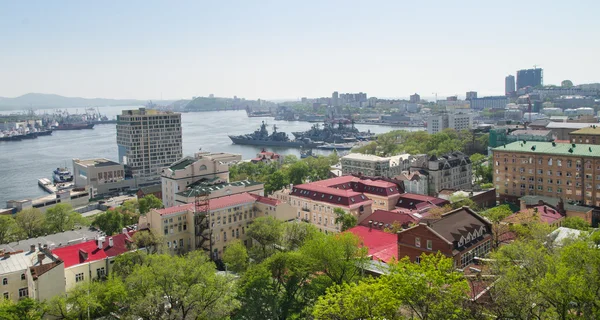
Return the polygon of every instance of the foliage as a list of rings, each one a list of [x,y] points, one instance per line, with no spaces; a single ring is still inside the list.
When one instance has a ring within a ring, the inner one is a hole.
[[[480,214],[488,219],[492,224],[492,237],[493,235],[492,244],[494,247],[498,247],[500,245],[503,234],[504,235],[510,231],[508,224],[501,223],[504,219],[513,214],[513,213],[508,204],[504,204],[487,210],[480,213]]]
[[[8,243],[12,241],[17,238],[19,231],[20,233],[19,227],[14,219],[10,216],[4,215],[0,215],[0,244]]]
[[[15,303],[11,300],[5,299],[0,299],[0,319],[11,320],[41,320],[43,317],[45,312],[42,304],[30,298],[24,298]]]
[[[286,250],[291,251],[299,249],[306,241],[313,239],[321,235],[318,230],[314,225],[308,223],[298,222],[292,222],[283,224],[283,234],[281,240],[281,244]]]
[[[279,243],[282,233],[282,222],[270,216],[256,218],[247,230],[247,234],[250,239],[254,240],[257,245],[256,250],[251,250],[251,257],[257,261],[261,261],[265,259],[273,252],[275,245]]]
[[[357,225],[357,218],[353,215],[345,212],[343,209],[339,208],[335,208],[334,211],[335,216],[336,214],[335,223],[341,226],[341,230],[342,232],[347,230]]]
[[[163,236],[159,234],[157,234],[151,230],[141,230],[143,231],[136,232],[133,237],[133,241],[137,249],[138,248],[145,248],[148,254],[163,253],[165,244],[165,240]]]
[[[590,225],[583,219],[579,217],[567,217],[562,221],[561,226],[563,227],[581,230],[588,230],[590,229]]]
[[[129,225],[138,223],[139,217],[139,206],[137,201],[133,200],[125,201],[122,206],[110,209],[103,213],[96,215],[92,223],[97,228],[110,235],[121,232],[122,228]],[[150,204],[155,205],[156,203]]]
[[[150,211],[150,209],[155,209],[162,208],[163,204],[161,200],[154,196],[155,195],[150,194],[138,200],[139,212],[139,213],[143,215]]]
[[[60,232],[74,228],[76,226],[82,226],[87,225],[87,220],[82,217],[78,212],[73,211],[71,205],[62,203],[54,206],[46,211],[45,221],[46,229],[48,233],[55,233]]]
[[[16,223],[26,238],[31,238],[36,237],[44,233],[44,228],[45,218],[43,213],[39,209],[35,208],[29,208],[21,211],[17,213],[15,219]]]
[[[241,273],[245,272],[248,266],[249,258],[248,253],[246,248],[240,240],[237,239],[231,242],[224,251],[222,259],[228,269],[232,271],[237,273]]]

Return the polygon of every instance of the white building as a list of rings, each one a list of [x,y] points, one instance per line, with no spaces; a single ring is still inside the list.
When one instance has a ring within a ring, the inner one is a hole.
[[[449,128],[454,129],[458,131],[463,130],[471,130],[473,127],[473,115],[468,113],[458,113],[454,114],[443,114],[433,115],[427,118],[427,127],[428,133],[432,134],[443,131],[445,129]]]
[[[128,166],[132,169],[133,176],[137,179],[140,186],[159,183],[162,169],[182,158],[182,143],[181,114],[170,112],[162,112],[155,110],[148,110],[141,108],[137,110],[124,110],[117,120],[117,139],[119,162]]]
[[[388,157],[382,157],[374,155],[361,154],[357,153],[351,153],[341,158],[342,172],[343,175],[358,174],[375,177],[379,176],[390,177],[394,177],[410,167],[412,157],[408,154],[405,154]]]
[[[410,171],[404,171],[399,175],[394,178],[400,180],[404,182],[404,191],[407,193],[411,193],[424,195],[428,195],[428,178],[426,175],[422,174],[418,171],[408,172]]]

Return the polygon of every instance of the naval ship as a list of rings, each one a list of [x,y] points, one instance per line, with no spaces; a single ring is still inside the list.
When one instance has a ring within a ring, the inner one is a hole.
[[[322,144],[322,142],[315,142],[310,139],[304,138],[294,140],[290,140],[288,136],[285,132],[277,132],[277,127],[273,125],[273,133],[269,134],[266,123],[263,121],[260,128],[254,132],[250,134],[234,136],[228,136],[234,144],[262,146],[282,147],[295,148],[311,148],[316,147]]]

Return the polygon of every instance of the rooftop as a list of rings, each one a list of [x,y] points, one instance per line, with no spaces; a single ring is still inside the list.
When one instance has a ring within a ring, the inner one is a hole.
[[[220,190],[229,186],[238,187],[246,187],[258,185],[263,183],[249,180],[238,181],[227,183],[228,182],[212,183],[211,182],[220,180],[216,177],[215,179],[205,180],[198,182],[194,183],[193,186],[184,191],[177,193],[177,195],[181,195],[187,197],[195,197],[196,195],[200,195],[210,193],[214,191]]]
[[[394,234],[384,232],[380,230],[373,229],[363,226],[357,226],[346,231],[353,233],[361,239],[362,245],[368,248],[368,255],[372,257],[373,260],[380,260],[387,263],[393,258],[398,261],[398,253],[397,236]]]
[[[115,166],[120,165],[119,163],[103,158],[99,158],[95,159],[91,159],[83,160],[74,159],[76,163],[77,163],[83,166],[90,167],[98,167],[111,166]]]
[[[600,146],[589,144],[574,144],[550,142],[530,141],[523,143],[523,141],[517,141],[492,149],[492,151],[500,152],[504,151],[509,152],[519,152],[537,154],[546,154],[566,156],[577,156],[596,157],[600,157]]]
[[[253,203],[258,200],[252,195],[248,193],[242,193],[211,199],[209,201],[209,206],[211,211],[219,209],[248,203]],[[177,206],[161,209],[156,210],[161,216],[185,212],[193,209],[196,203],[190,203]]]
[[[250,193],[249,195],[254,198],[258,202],[273,206],[275,206],[282,202],[281,201],[277,199],[261,196],[256,194],[252,194]]]
[[[590,127],[593,125],[598,125],[598,123],[584,123],[564,122],[550,122],[546,127],[546,128],[551,129],[562,129],[560,128],[569,129],[580,129],[588,127]]]
[[[576,130],[570,133],[572,135],[600,135],[600,126],[599,126],[593,125],[595,126],[583,128],[578,130]]]
[[[37,247],[33,253],[28,247],[26,251],[12,252],[8,258],[0,257],[0,274],[4,274],[16,272],[25,270],[30,267],[35,266],[39,266],[39,263],[37,255],[41,252],[43,253],[43,251],[39,251]],[[46,252],[42,261],[42,264],[46,263],[50,263],[52,261],[57,261],[57,258],[50,255]]]
[[[502,221],[509,223],[513,223],[517,224],[523,221],[526,221],[535,217],[535,216],[539,217],[540,221],[550,225],[563,218],[564,216],[555,209],[547,205],[538,205],[528,209],[522,210],[507,217]]]
[[[140,189],[144,195],[160,192],[162,191],[162,187],[161,184],[156,184],[154,185],[153,185],[142,187]]]
[[[442,215],[441,219],[430,221],[430,228],[436,232],[448,242],[451,243],[458,241],[463,237],[465,237],[474,230],[480,230],[481,226],[485,226],[488,232],[491,232],[491,225],[483,218],[467,207],[462,207],[443,214]]]
[[[169,168],[172,171],[180,170],[184,169],[188,166],[192,164],[198,160],[190,157],[186,157],[172,164]]]
[[[129,244],[132,243],[132,237],[135,232],[122,233],[114,236],[104,237],[104,241],[102,243],[102,249],[98,248],[97,240],[90,240],[82,243],[55,249],[51,252],[64,261],[64,266],[65,268],[87,262],[91,262],[101,260],[110,257],[114,257],[129,251]],[[113,246],[110,246],[109,240],[111,237],[113,241]]]
[[[30,249],[30,245],[46,245],[51,249],[72,244],[77,243],[91,239],[101,235],[100,231],[96,231],[89,229],[79,229],[77,230],[67,231],[63,232],[20,241],[7,244],[0,245],[0,249],[4,249],[6,251],[13,252],[21,250],[26,251]]]
[[[553,132],[550,130],[543,130],[523,129],[518,129],[520,130],[516,130],[510,133],[510,135],[528,135],[545,136],[550,134]]]
[[[369,228],[369,221],[374,222],[373,226],[375,229],[375,224],[379,225],[379,223],[382,223],[384,227],[389,227],[395,222],[405,225],[413,223],[418,223],[419,219],[409,213],[389,211],[385,210],[377,209],[370,215],[363,220],[360,224],[361,225]]]
[[[396,206],[402,208],[418,210],[424,209],[425,207],[442,206],[450,203],[447,200],[430,196],[410,193],[403,193],[398,200]]]
[[[552,197],[532,195],[528,195],[520,198],[519,201],[524,201],[527,206],[533,206],[541,204],[540,203],[544,203],[549,205],[557,209],[559,203],[561,199]],[[574,203],[564,202],[564,207],[566,211],[588,212],[594,208],[583,205],[579,205]]]

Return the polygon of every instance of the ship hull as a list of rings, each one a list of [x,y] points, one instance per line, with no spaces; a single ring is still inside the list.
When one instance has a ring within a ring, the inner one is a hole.
[[[233,136],[228,136],[234,144],[244,145],[265,146],[279,147],[296,148],[307,148],[316,147],[321,144],[313,143],[309,143],[294,141],[278,141],[260,140],[244,139]]]
[[[86,124],[66,124],[57,126],[52,128],[52,129],[56,131],[59,130],[76,130],[89,129],[93,129],[94,125],[93,123],[90,123]]]

